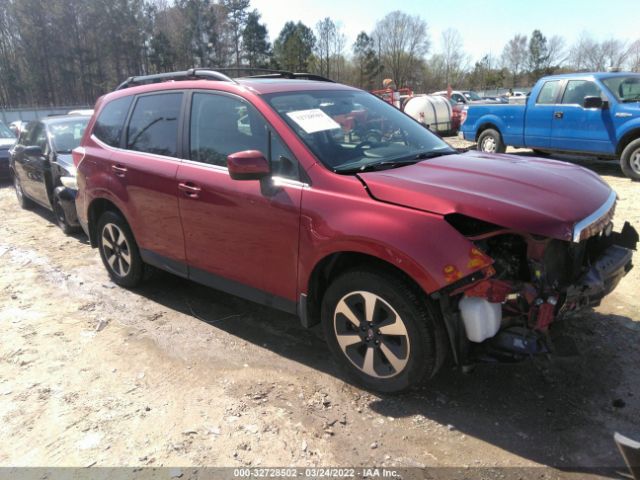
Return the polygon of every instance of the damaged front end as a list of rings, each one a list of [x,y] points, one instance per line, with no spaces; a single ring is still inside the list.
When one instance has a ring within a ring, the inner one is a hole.
[[[463,366],[474,360],[515,361],[550,350],[547,333],[550,326],[568,312],[599,305],[602,300],[632,268],[632,252],[638,244],[638,233],[627,221],[620,232],[614,232],[612,221],[616,198],[613,192],[611,198],[596,212],[574,226],[570,240],[548,238],[512,230],[458,214],[447,215],[445,219],[476,246],[478,250],[492,259],[494,264],[485,272],[485,278],[480,280],[461,279],[440,292],[439,299],[456,362]]]

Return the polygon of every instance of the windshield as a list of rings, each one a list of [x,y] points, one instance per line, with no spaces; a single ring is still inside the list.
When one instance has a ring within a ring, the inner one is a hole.
[[[357,91],[305,91],[300,92],[277,93],[265,95],[265,99],[290,126],[326,167],[338,173],[353,173],[371,168],[377,165],[384,165],[389,168],[403,164],[414,163],[423,159],[456,152],[451,147],[420,124],[387,103],[368,93]]]
[[[481,100],[483,99],[474,91],[466,91],[468,92],[463,92],[466,98],[472,101],[476,101]]]
[[[48,128],[52,146],[57,153],[70,153],[75,148],[79,146],[81,140],[90,117],[78,118],[59,120],[49,123]]]
[[[640,75],[632,75],[628,76],[618,76],[606,78],[602,80],[603,82],[616,97],[621,102],[636,102],[640,101]]]
[[[12,131],[4,124],[0,122],[0,139],[15,139],[16,138]]]

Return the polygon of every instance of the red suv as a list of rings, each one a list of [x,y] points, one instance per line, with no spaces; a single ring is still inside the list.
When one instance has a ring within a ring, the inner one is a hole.
[[[474,152],[460,153],[407,115],[369,93],[308,75],[283,72],[235,79],[210,69],[131,78],[99,100],[80,147],[74,151],[79,189],[77,204],[79,219],[114,282],[127,288],[140,284],[149,265],[296,315],[306,327],[321,322],[329,347],[339,364],[366,388],[396,392],[436,373],[448,355],[461,366],[478,358],[517,359],[547,351],[547,327],[569,310],[597,305],[629,270],[638,235],[627,222],[620,233],[611,231],[616,195],[594,172],[558,161]]]

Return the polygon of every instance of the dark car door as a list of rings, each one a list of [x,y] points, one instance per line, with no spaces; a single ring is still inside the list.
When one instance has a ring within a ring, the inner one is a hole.
[[[14,168],[22,186],[24,193],[29,197],[42,205],[50,208],[50,203],[47,191],[47,176],[50,175],[50,165],[48,155],[51,153],[48,144],[46,128],[42,122],[31,122],[20,137],[19,143],[14,149]]]
[[[190,278],[210,286],[289,311],[295,306],[300,209],[303,185],[298,179],[298,165],[283,143],[253,106],[236,96],[194,92],[190,104],[190,127],[188,136],[189,146],[189,160],[183,161],[178,170],[179,200]],[[259,150],[272,161],[272,171],[276,185],[271,178],[263,180],[233,180],[229,175],[226,162],[227,154],[246,150]]]

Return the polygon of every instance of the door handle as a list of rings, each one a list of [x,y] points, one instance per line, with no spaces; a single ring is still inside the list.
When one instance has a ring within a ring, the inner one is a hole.
[[[557,111],[555,112],[554,113],[554,118],[558,119],[562,119],[563,117],[563,111]]]
[[[178,184],[178,188],[182,191],[188,196],[192,198],[198,198],[201,188],[191,182],[181,182]]]
[[[111,166],[112,170],[115,174],[115,175],[120,177],[124,177],[127,171],[127,168],[123,166],[118,164],[115,164]]]

